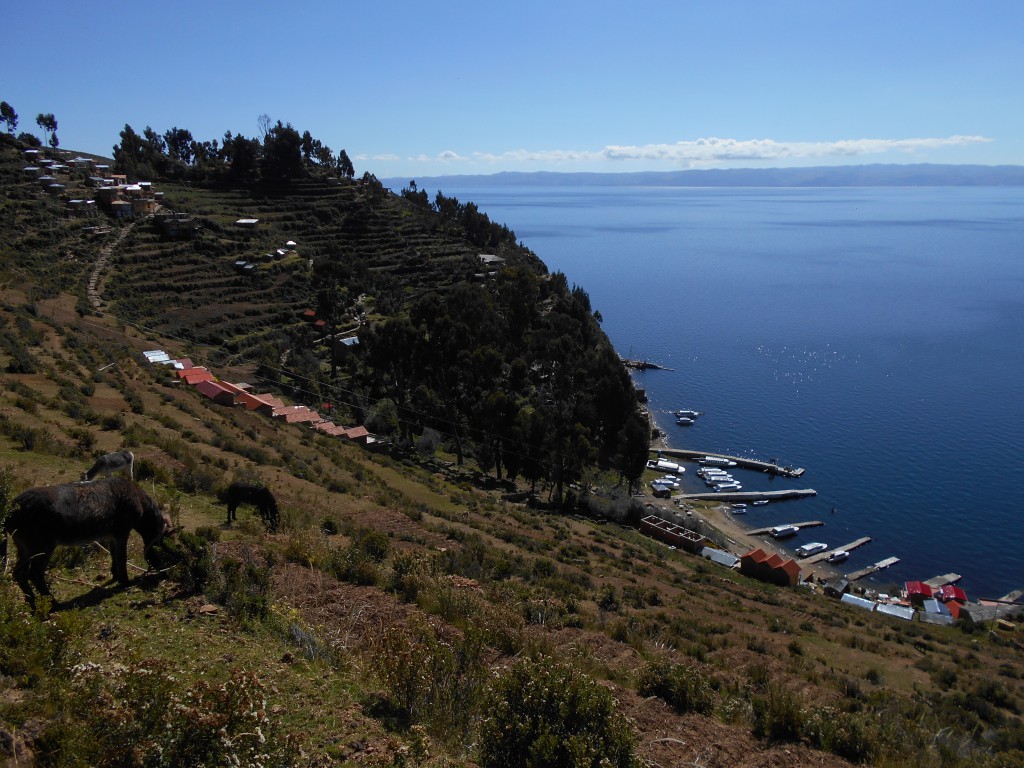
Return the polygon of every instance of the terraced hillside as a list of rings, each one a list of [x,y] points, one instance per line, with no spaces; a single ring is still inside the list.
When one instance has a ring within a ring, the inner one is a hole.
[[[205,188],[174,183],[160,183],[166,208],[195,216],[200,224],[196,238],[183,241],[167,240],[151,221],[138,224],[111,264],[111,275],[103,287],[103,297],[113,314],[181,338],[225,346],[232,351],[256,349],[264,338],[301,325],[301,312],[316,304],[318,265],[324,260],[371,274],[375,301],[388,300],[387,313],[426,290],[441,290],[480,271],[477,248],[469,244],[458,230],[449,231],[401,197],[387,193],[375,181],[310,179],[293,182],[285,196],[267,197],[245,189]],[[502,255],[540,270],[540,262],[523,249],[506,249]],[[250,232],[234,224],[241,218],[259,219],[258,228]],[[241,275],[234,264],[241,259],[255,264],[255,269]],[[272,256],[290,240],[298,246],[281,259]]]
[[[237,407],[214,404],[138,354],[155,346],[186,353],[190,344],[91,310],[86,292],[95,259],[122,229],[118,222],[65,220],[63,204],[21,178],[18,158],[0,153],[0,328],[0,518],[24,487],[74,481],[98,454],[126,448],[136,452],[138,484],[164,506],[179,527],[163,549],[166,568],[144,574],[140,541],[131,537],[132,583],[109,582],[110,554],[91,546],[61,548],[48,574],[56,602],[32,612],[7,572],[0,573],[0,766],[264,765],[269,766],[648,766],[828,768],[859,764],[906,768],[1024,767],[1024,647],[1021,626],[930,626],[866,612],[806,590],[771,586],[642,535],[626,514],[617,518],[523,502],[470,458],[461,467],[443,446],[378,453]],[[282,510],[282,530],[270,534],[248,508],[229,527],[217,491],[232,480],[257,480],[272,488]],[[233,218],[260,210],[221,212],[217,194],[207,189],[191,199],[197,216],[226,217],[201,236],[223,247],[246,240],[232,231]],[[133,253],[169,251],[181,245],[152,238],[142,222],[130,230]],[[178,296],[149,289],[149,309],[173,325]],[[587,473],[596,495],[623,494],[607,476]],[[299,281],[283,258],[266,280]],[[108,303],[131,298],[127,284],[102,289]],[[400,200],[394,215],[415,216]],[[100,223],[111,232],[83,231]]]

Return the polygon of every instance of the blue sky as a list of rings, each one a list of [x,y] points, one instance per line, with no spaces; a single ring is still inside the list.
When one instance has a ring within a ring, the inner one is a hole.
[[[257,136],[259,114],[268,114],[349,153],[360,176],[366,170],[380,177],[523,171],[622,171],[919,162],[1024,165],[1024,2],[999,0],[983,4],[930,0],[647,2],[524,0],[514,3],[450,2],[185,2],[122,5],[53,1],[40,6],[3,0],[4,43],[0,48],[0,96],[20,114],[19,130],[38,132],[34,117],[41,112],[55,114],[61,147],[109,155],[125,123],[136,129],[186,127],[198,139],[219,139],[227,131]]]

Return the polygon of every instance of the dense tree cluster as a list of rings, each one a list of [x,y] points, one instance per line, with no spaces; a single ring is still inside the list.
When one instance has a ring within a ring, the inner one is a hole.
[[[585,290],[569,286],[561,272],[546,277],[524,268],[509,268],[491,283],[459,283],[447,292],[431,292],[412,303],[407,314],[387,320],[362,334],[358,353],[347,358],[348,373],[366,402],[376,403],[378,428],[393,430],[398,441],[411,444],[427,431],[446,436],[460,461],[470,452],[485,471],[493,471],[498,479],[522,477],[533,484],[546,483],[557,499],[594,464],[616,470],[623,481],[636,482],[643,470],[649,442],[648,426],[637,408],[633,385],[595,318]]]
[[[289,181],[314,175],[335,174],[350,178],[354,175],[354,168],[344,148],[336,154],[307,131],[301,134],[291,125],[278,121],[272,125],[268,116],[262,115],[259,121],[262,138],[251,138],[227,131],[220,140],[201,141],[194,138],[188,129],[173,127],[161,134],[147,126],[141,135],[127,124],[120,134],[121,142],[112,148],[117,169],[133,178],[159,178],[233,182],[247,184],[261,182],[286,185]]]

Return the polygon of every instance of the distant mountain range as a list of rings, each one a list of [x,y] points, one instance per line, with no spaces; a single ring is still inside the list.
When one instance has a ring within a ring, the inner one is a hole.
[[[486,175],[453,175],[414,178],[419,187],[443,189],[445,185],[461,187],[526,186],[673,186],[696,187],[858,187],[883,186],[1024,186],[1024,166],[1006,165],[1001,166],[925,164],[900,165],[894,164],[872,164],[866,165],[755,169],[719,169],[652,172],[592,173],[568,172],[504,172]],[[381,180],[387,186],[397,190],[408,185],[410,178],[390,178]]]

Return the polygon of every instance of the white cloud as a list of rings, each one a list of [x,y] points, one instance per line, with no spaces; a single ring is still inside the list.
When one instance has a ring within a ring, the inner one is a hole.
[[[449,149],[433,156],[422,154],[408,159],[421,163],[442,162],[471,162],[492,165],[537,163],[561,165],[602,162],[627,162],[662,163],[688,167],[711,166],[719,163],[792,160],[837,157],[847,158],[891,152],[911,153],[993,141],[985,136],[956,136],[946,137],[891,139],[847,139],[821,142],[779,141],[772,139],[753,139],[745,140],[710,137],[671,143],[636,146],[624,145],[610,145],[598,150],[510,150],[496,153],[478,151],[465,156]],[[392,155],[381,155],[374,159],[398,159]]]
[[[826,142],[788,142],[769,139],[741,140],[712,137],[666,144],[655,144],[640,146],[607,146],[600,152],[604,158],[615,161],[630,160],[661,161],[699,165],[740,160],[746,161],[799,159],[821,157],[850,157],[896,151],[905,153],[992,141],[981,136],[954,136],[943,138],[877,139],[857,139]]]

